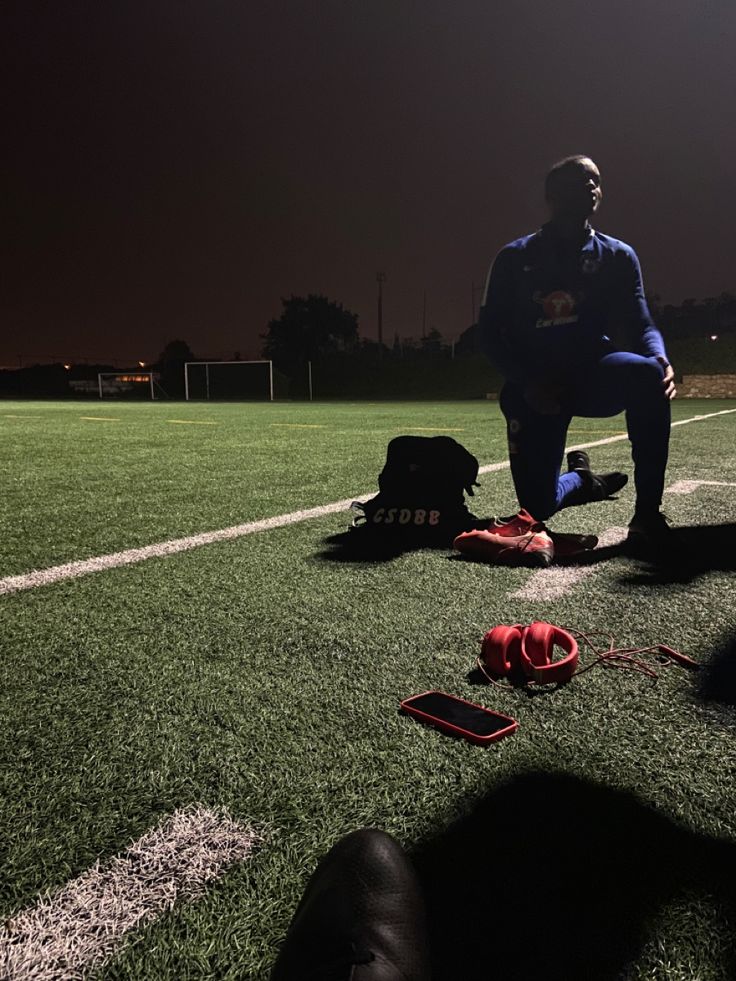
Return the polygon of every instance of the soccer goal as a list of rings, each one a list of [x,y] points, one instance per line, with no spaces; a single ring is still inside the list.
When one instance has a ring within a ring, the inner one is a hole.
[[[201,399],[206,400],[274,400],[273,362],[269,360],[258,361],[234,361],[186,362],[184,366],[185,396],[187,400]]]
[[[156,375],[152,372],[103,372],[98,374],[98,381],[99,397],[102,399],[107,398],[155,399]]]

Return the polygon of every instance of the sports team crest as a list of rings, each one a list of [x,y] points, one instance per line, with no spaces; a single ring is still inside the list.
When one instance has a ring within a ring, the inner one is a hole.
[[[543,296],[538,292],[533,295],[534,302],[541,304],[546,318],[539,318],[536,323],[537,327],[555,326],[577,322],[579,316],[575,313],[576,299],[570,292],[557,290]]]

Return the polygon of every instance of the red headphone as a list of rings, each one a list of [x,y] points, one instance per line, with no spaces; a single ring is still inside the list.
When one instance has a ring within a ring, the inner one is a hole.
[[[506,675],[519,666],[526,676],[539,684],[562,683],[570,680],[577,668],[579,656],[577,641],[572,635],[560,627],[544,622],[534,622],[528,626],[518,625],[500,625],[493,628],[484,635],[480,658],[490,671],[499,676]],[[556,644],[566,652],[563,658],[553,661],[553,650]]]

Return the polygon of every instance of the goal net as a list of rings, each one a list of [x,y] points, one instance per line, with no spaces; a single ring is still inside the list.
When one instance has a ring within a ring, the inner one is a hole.
[[[230,400],[234,401],[257,400],[274,400],[273,363],[269,360],[247,361],[187,362],[184,367],[185,377],[185,396],[187,400]]]
[[[155,399],[156,374],[152,372],[138,371],[113,373],[109,372],[98,373],[98,389],[100,398],[135,399]]]

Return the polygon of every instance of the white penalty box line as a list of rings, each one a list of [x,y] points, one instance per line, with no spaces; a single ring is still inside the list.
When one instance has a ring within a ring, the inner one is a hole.
[[[261,833],[232,819],[226,811],[195,806],[176,811],[106,864],[98,863],[53,893],[43,894],[35,906],[21,911],[0,926],[0,977],[22,981],[78,981],[111,957],[124,943],[128,932],[156,919],[180,901],[190,901],[203,893],[210,882],[220,878],[231,866],[250,859],[256,847],[264,843]]]
[[[367,500],[373,494],[363,494],[339,501],[230,527],[77,561],[0,579],[0,596],[55,583],[61,581],[140,562],[153,558],[160,558],[196,548],[204,545],[236,539],[247,535],[275,529],[347,510],[353,501]],[[586,449],[629,439],[627,433],[615,436],[573,446],[567,450]],[[736,409],[728,409],[703,415],[698,415],[672,423],[673,427],[735,413]],[[509,469],[508,460],[479,467],[479,475]]]

